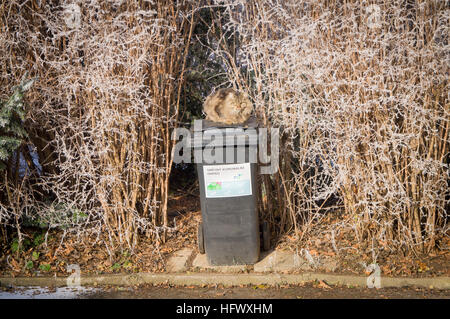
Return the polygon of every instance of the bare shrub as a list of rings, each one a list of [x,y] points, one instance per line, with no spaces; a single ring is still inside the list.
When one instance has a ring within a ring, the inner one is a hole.
[[[183,82],[184,66],[193,25],[192,11],[196,5],[196,1],[73,1],[65,0],[58,3],[37,1],[3,1],[0,10],[2,29],[0,41],[0,80],[3,94],[26,69],[40,78],[29,98],[29,120],[26,126],[37,149],[43,169],[35,188],[48,196],[34,202],[33,217],[46,222],[51,227],[64,227],[80,235],[84,229],[109,235],[111,248],[136,246],[138,231],[157,238],[168,229],[167,211],[168,179],[172,162],[170,132],[177,124],[181,86]],[[17,202],[2,203],[2,222],[6,222],[8,213]],[[15,210],[25,213],[23,205]]]
[[[370,247],[402,248],[418,253],[432,250],[440,237],[448,235],[449,175],[448,38],[449,10],[442,1],[344,1],[340,1],[210,0],[207,6],[212,11],[214,25],[210,32],[211,60],[222,57],[232,86],[248,93],[264,126],[282,127],[283,135],[279,173],[263,177],[263,209],[282,234],[291,230],[301,239],[317,233],[328,233],[337,252],[341,249],[335,241],[341,230],[351,229],[359,242]],[[63,226],[76,233],[86,230],[109,234],[111,247],[135,246],[139,230],[157,238],[169,227],[166,213],[172,144],[169,131],[177,125],[185,63],[191,37],[196,1],[62,1],[58,4],[38,1],[4,0],[0,6],[0,95],[7,96],[26,70],[40,77],[29,95],[29,119],[26,124],[32,144],[37,148],[42,173],[9,180],[13,201],[2,202],[0,208],[1,224],[32,214],[54,227]],[[323,228],[321,221],[342,204],[343,213],[335,224]],[[27,164],[33,171],[33,161],[28,158]]]
[[[352,229],[359,243],[395,249],[401,247],[414,252],[428,252],[436,246],[436,238],[448,234],[449,174],[449,138],[448,70],[449,53],[448,38],[449,10],[443,1],[400,2],[396,1],[333,1],[329,2],[256,0],[246,1],[214,1],[225,10],[229,23],[223,28],[239,40],[230,68],[230,81],[239,85],[248,81],[247,91],[252,96],[259,116],[267,126],[282,127],[285,139],[282,144],[280,170],[275,176],[265,178],[265,186],[276,199],[279,209],[270,211],[279,217],[277,222],[283,231],[293,226],[300,237],[319,231],[338,233],[342,229]],[[338,194],[344,206],[344,214],[329,230],[319,226],[332,194]],[[216,55],[231,60],[223,39],[214,45]]]

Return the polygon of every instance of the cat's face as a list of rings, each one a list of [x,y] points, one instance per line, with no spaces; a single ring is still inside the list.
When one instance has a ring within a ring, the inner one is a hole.
[[[233,114],[239,114],[242,108],[241,102],[239,98],[239,96],[234,93],[229,93],[226,98],[226,105],[230,106],[229,108],[229,112]]]
[[[240,107],[244,114],[250,114],[252,110],[252,105],[247,96],[248,95],[242,94],[240,94],[239,99],[240,104],[239,102]]]

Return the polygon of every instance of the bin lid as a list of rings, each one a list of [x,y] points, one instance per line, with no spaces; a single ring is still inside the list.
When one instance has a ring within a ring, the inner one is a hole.
[[[198,128],[194,126],[190,128],[194,133],[192,144],[194,148],[213,147],[236,146],[243,146],[247,145],[256,146],[258,142],[258,134],[257,129],[258,125],[255,117],[251,117],[248,121],[242,124],[228,124],[218,123],[206,120],[202,120],[201,130],[195,130]]]
[[[251,116],[246,122],[239,124],[227,124],[218,122],[214,122],[209,120],[202,119],[202,131],[212,128],[256,128],[259,126],[257,120],[255,116]],[[190,128],[196,132],[195,127],[194,125]]]

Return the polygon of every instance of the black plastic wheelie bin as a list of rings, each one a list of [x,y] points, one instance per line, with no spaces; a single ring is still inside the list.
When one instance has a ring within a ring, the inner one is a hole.
[[[258,261],[260,252],[260,230],[257,203],[257,167],[257,149],[258,139],[256,121],[248,121],[245,127],[237,125],[222,125],[210,121],[202,120],[201,129],[194,130],[193,144],[199,182],[202,219],[198,229],[198,245],[200,253],[206,253],[208,261],[211,265],[225,265],[252,264]],[[204,154],[214,154],[215,160],[211,164],[211,158],[206,158]],[[203,156],[200,162],[197,156],[200,152]]]

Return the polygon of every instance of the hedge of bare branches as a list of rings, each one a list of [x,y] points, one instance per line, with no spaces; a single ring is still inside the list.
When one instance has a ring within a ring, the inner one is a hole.
[[[448,30],[450,13],[445,1],[413,1],[212,0],[204,2],[214,18],[210,33],[211,59],[222,58],[232,85],[248,92],[254,102],[256,113],[266,127],[282,127],[283,136],[279,172],[272,176],[263,176],[262,205],[265,215],[280,232],[293,231],[300,240],[320,231],[333,240],[341,232],[350,230],[361,244],[418,252],[429,252],[443,236],[448,236],[449,174]],[[17,170],[9,169],[0,184],[9,199],[1,198],[0,223],[19,223],[19,219],[29,215],[51,225],[77,231],[87,229],[108,234],[110,247],[135,246],[139,231],[158,237],[168,229],[167,203],[172,143],[169,132],[177,123],[186,57],[189,51],[196,1],[69,1],[4,1],[0,4],[0,95],[6,96],[27,70],[39,79],[28,96],[29,116],[26,126],[42,167],[42,174],[20,178]],[[343,212],[335,223],[323,228],[322,222],[328,212]],[[36,164],[25,149],[23,154],[31,172]]]
[[[450,10],[445,1],[281,1],[270,0],[236,1],[215,1],[224,9],[229,21],[225,29],[239,39],[233,63],[229,62],[230,81],[236,84],[249,83],[247,89],[254,99],[256,110],[266,125],[284,128],[284,137],[279,174],[265,180],[265,187],[275,199],[276,206],[268,207],[279,218],[282,228],[292,227],[300,238],[319,230],[332,238],[343,229],[352,229],[359,243],[418,252],[427,252],[435,247],[436,239],[448,235],[449,173],[449,102],[448,97],[449,53],[448,34]],[[339,204],[330,200],[336,195],[341,199],[344,213],[337,222],[325,230],[319,226],[327,207]],[[231,61],[223,40],[215,45],[217,55]]]
[[[196,5],[195,1],[55,1],[17,1],[1,1],[0,81],[2,94],[7,94],[26,70],[33,76],[39,76],[34,89],[28,96],[30,120],[26,124],[42,165],[42,174],[34,179],[32,195],[19,186],[28,179],[10,180],[9,189],[17,195],[17,199],[1,206],[0,222],[6,222],[28,215],[53,227],[60,227],[80,233],[83,229],[108,234],[110,247],[135,247],[139,232],[158,237],[168,229],[167,211],[168,183],[172,159],[170,133],[177,123],[184,66],[192,30],[192,11]],[[42,198],[36,199],[36,192],[42,192]]]

